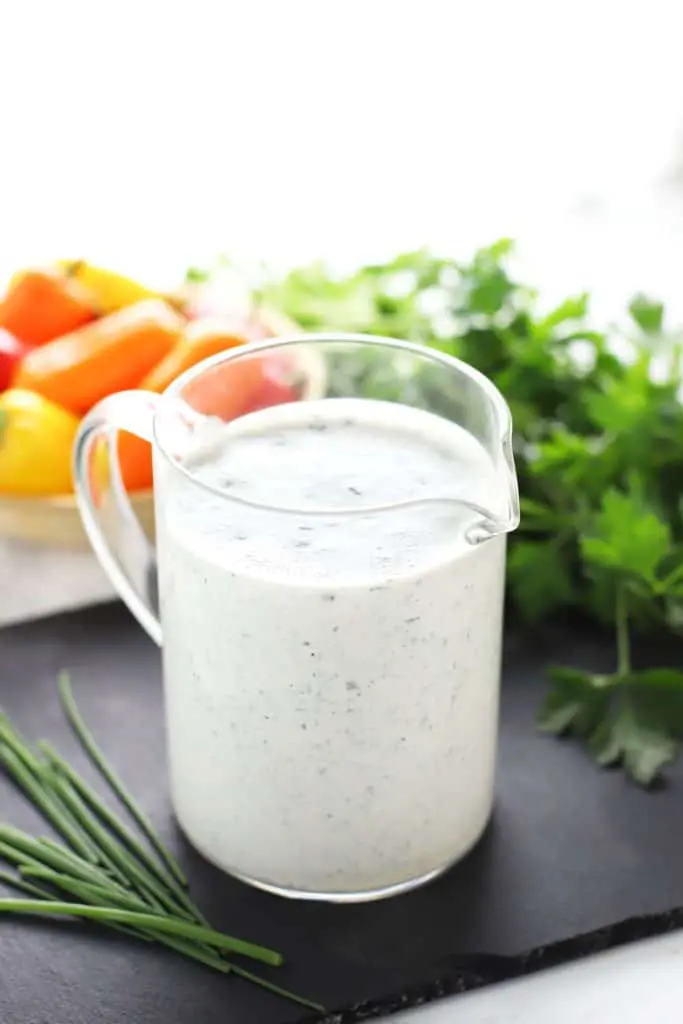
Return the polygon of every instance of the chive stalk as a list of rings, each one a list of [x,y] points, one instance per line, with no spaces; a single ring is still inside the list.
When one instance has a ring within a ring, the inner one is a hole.
[[[231,964],[232,973],[265,989],[281,997],[294,1002],[319,1013],[325,1013],[325,1006],[284,988],[235,964]]]
[[[75,879],[45,867],[26,866],[19,868],[23,877],[42,880],[70,894],[84,898],[85,902],[100,906],[112,906],[148,914],[151,908],[161,916],[171,917],[157,901],[144,900],[133,892],[125,890],[116,883],[103,880],[101,884],[91,883]],[[110,925],[131,934],[139,935],[147,941],[159,941],[180,951],[181,944],[185,950],[193,944],[184,939],[171,941],[161,933],[146,929],[137,930],[120,926]],[[203,946],[204,952],[209,953],[215,958],[216,954],[209,946]],[[47,892],[48,898],[54,899],[51,893]]]
[[[47,836],[41,836],[36,839],[40,844],[47,847],[57,853],[61,858],[69,861],[77,866],[83,865],[82,859],[75,853],[71,849]],[[112,876],[109,868],[104,865],[97,865],[97,869],[104,876],[108,878]],[[119,883],[130,889],[130,882],[126,879],[125,883]]]
[[[79,824],[89,835],[108,860],[112,862],[116,877],[124,882],[128,879],[136,889],[151,892],[164,908],[192,921],[191,915],[183,908],[179,908],[166,889],[132,857],[130,853],[107,832],[90,811],[81,798],[67,780],[55,776],[54,784],[61,798]]]
[[[0,739],[10,747],[21,759],[29,770],[35,773],[39,772],[40,761],[31,750],[28,744],[24,738],[14,726],[8,717],[4,712],[0,712]]]
[[[27,866],[20,869],[22,877],[39,879],[78,895],[82,892],[97,898],[98,905],[110,905],[139,912],[150,912],[147,904],[133,893],[123,891],[117,886],[100,885],[75,879],[49,868]]]
[[[135,856],[163,883],[175,892],[179,900],[182,898],[189,902],[187,895],[174,876],[158,863],[100,797],[98,793],[80,776],[66,760],[57,753],[49,743],[41,740],[38,745],[52,767],[67,779],[82,798],[108,827],[113,832],[117,834]],[[185,903],[187,909],[197,909]]]
[[[6,742],[0,742],[0,760],[18,784],[71,845],[86,860],[96,864],[97,858],[92,845],[63,811],[58,802],[53,799],[49,791],[39,778],[35,777],[24,762]]]
[[[40,898],[50,900],[54,898],[52,893],[48,889],[5,871],[0,869],[0,880],[5,886],[13,888],[21,892]]]
[[[94,906],[57,901],[4,898],[0,900],[0,913],[20,913],[38,915],[72,916],[102,922],[113,922],[156,931],[194,940],[225,952],[243,956],[271,966],[281,966],[284,958],[274,950],[227,935],[206,927],[189,923],[175,918],[131,911],[119,908]]]
[[[59,674],[58,684],[63,710],[86,752],[112,789],[127,808],[168,868],[180,884],[187,888],[187,880],[175,858],[157,835],[151,823],[144,812],[99,748],[93,736],[81,715],[74,698],[68,673],[63,671]]]
[[[68,895],[74,896],[92,905],[102,905],[102,893],[106,897],[105,902],[112,900],[108,890],[100,890],[76,879],[50,870],[20,866],[21,880],[15,880],[21,884],[25,878],[33,878],[42,879],[54,888],[60,889]],[[148,941],[154,941],[154,936],[147,936],[125,925],[107,922],[106,926],[121,933],[135,937],[140,937]],[[49,901],[54,900],[54,896],[49,890],[36,887],[43,897]],[[25,885],[34,887],[32,883],[25,881]]]
[[[89,904],[102,907],[108,905],[138,912],[148,912],[149,908],[140,898],[134,895],[77,881],[48,869],[25,868],[21,870],[24,877],[41,879],[69,894],[76,896]],[[209,946],[201,946],[189,940],[150,929],[135,928],[110,922],[101,922],[108,926],[148,942],[153,941],[164,945],[225,973],[229,973],[230,965],[224,960]],[[52,899],[51,893],[47,892],[48,898]]]
[[[89,904],[102,907],[108,904],[125,909],[145,912],[148,908],[140,899],[131,894],[123,894],[83,882],[81,883],[47,869],[22,869],[22,874],[43,879],[55,887],[78,897]],[[227,961],[222,959],[211,947],[199,945],[186,939],[166,934],[157,930],[135,928],[110,922],[100,922],[107,926],[147,942],[157,942],[224,973],[229,973],[231,966]],[[51,899],[53,898],[47,890],[41,890]]]
[[[52,867],[74,877],[79,877],[87,881],[100,882],[103,876],[101,872],[88,861],[83,861],[79,864],[74,860],[59,853],[54,848],[49,847],[16,829],[6,826],[0,826],[0,856],[12,863],[34,864],[34,866],[45,865]]]

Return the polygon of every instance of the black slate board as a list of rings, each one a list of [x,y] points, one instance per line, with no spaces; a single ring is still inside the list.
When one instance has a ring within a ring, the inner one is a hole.
[[[61,716],[53,683],[58,669],[68,666],[83,713],[120,771],[187,868],[196,899],[218,927],[283,950],[290,964],[277,973],[277,981],[315,997],[331,1008],[350,1008],[330,1021],[360,1020],[453,991],[459,991],[679,925],[683,918],[670,908],[683,904],[681,768],[673,770],[670,786],[659,792],[644,794],[615,773],[600,773],[575,746],[535,736],[532,719],[543,687],[543,667],[553,659],[608,667],[612,651],[604,641],[581,634],[508,639],[505,661],[498,799],[493,824],[475,851],[445,877],[415,893],[374,904],[347,906],[296,903],[268,896],[228,878],[203,861],[175,828],[168,803],[164,766],[159,654],[121,607],[111,606],[0,630],[0,702],[30,737],[47,736],[90,777],[94,778]],[[205,1024],[288,1024],[303,1017],[296,1007],[166,952],[83,924],[8,918],[0,923],[0,1021],[4,1024],[182,1024],[191,1018]],[[47,829],[8,782],[0,780],[0,818],[39,833]],[[607,927],[637,915],[659,915]]]

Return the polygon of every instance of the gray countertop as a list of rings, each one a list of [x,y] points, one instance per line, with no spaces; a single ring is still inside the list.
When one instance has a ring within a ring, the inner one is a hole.
[[[0,592],[0,626],[68,610],[111,599],[115,594],[91,552],[75,552],[4,540],[0,540],[0,578],[3,582]]]

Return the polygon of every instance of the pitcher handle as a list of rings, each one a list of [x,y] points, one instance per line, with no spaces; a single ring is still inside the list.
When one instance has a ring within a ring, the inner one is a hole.
[[[156,607],[156,560],[154,548],[149,542],[133,509],[122,479],[117,450],[118,431],[125,430],[153,444],[153,422],[159,399],[158,395],[144,391],[125,391],[110,396],[98,403],[83,419],[74,444],[73,457],[73,471],[77,503],[87,536],[98,559],[116,590],[141,625],[157,645],[162,645],[162,630]],[[97,478],[102,467],[97,458],[97,443],[105,443],[109,470],[108,479],[103,483]]]

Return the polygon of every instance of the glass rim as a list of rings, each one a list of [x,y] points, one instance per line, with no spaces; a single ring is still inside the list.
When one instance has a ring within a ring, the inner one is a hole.
[[[384,336],[339,332],[325,332],[311,333],[302,332],[279,336],[231,348],[208,358],[185,371],[161,394],[153,418],[152,427],[153,443],[173,470],[179,472],[192,484],[224,500],[263,511],[309,516],[331,515],[348,518],[411,507],[421,504],[445,503],[467,505],[490,520],[494,518],[490,512],[468,502],[444,496],[411,498],[386,504],[353,508],[330,508],[318,507],[305,509],[262,503],[227,493],[202,480],[170,452],[162,440],[159,419],[169,412],[174,415],[172,405],[186,386],[217,366],[270,351],[305,345],[347,344],[396,350],[439,364],[470,379],[490,402],[496,416],[498,441],[503,445],[511,434],[512,422],[510,410],[501,392],[486,376],[472,366],[456,357],[420,344]],[[510,519],[515,520],[515,510],[510,508]]]

